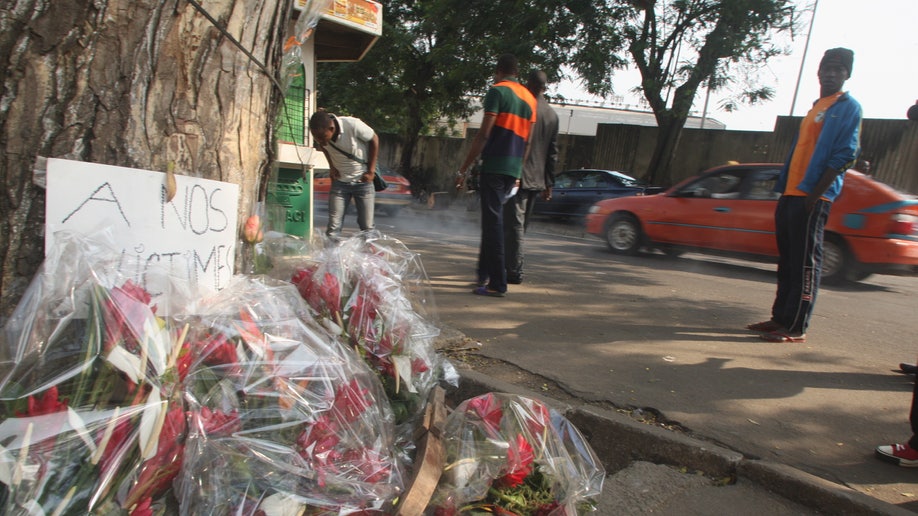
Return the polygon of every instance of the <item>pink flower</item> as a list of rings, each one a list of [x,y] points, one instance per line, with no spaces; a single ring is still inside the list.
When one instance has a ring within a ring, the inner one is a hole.
[[[20,417],[31,417],[52,414],[68,410],[66,401],[60,401],[57,386],[53,386],[43,393],[39,399],[34,396],[29,396],[27,402],[27,412],[24,414],[16,414]]]
[[[308,427],[297,439],[297,445],[300,450],[300,455],[307,459],[312,459],[321,463],[325,463],[329,462],[329,454],[340,441],[338,434],[338,425],[330,420],[324,413],[316,422]]]
[[[333,273],[325,272],[322,284],[319,287],[319,295],[331,314],[332,318],[335,320],[341,311],[340,305],[341,289],[338,279]]]
[[[257,243],[262,241],[264,237],[260,217],[257,215],[251,215],[245,222],[243,230],[243,236],[246,242],[251,243]]]
[[[382,456],[374,450],[367,448],[349,450],[343,454],[342,460],[347,462],[362,473],[361,481],[368,483],[377,483],[385,481],[389,478],[391,471],[391,464]]]
[[[196,427],[202,430],[204,435],[209,437],[218,436],[228,436],[241,429],[242,425],[238,410],[235,409],[228,413],[220,411],[215,411],[205,406],[198,412],[189,413],[193,423]]]
[[[141,287],[128,280],[120,287],[113,288],[108,294],[108,298],[105,302],[105,308],[103,316],[106,338],[104,345],[105,351],[109,351],[115,346],[122,342],[129,351],[135,351],[138,347],[138,336],[143,335],[144,322],[156,312],[156,306],[149,306],[152,299],[151,295]]]
[[[340,417],[344,423],[351,423],[355,421],[370,407],[371,403],[368,396],[369,390],[361,387],[356,379],[352,379],[351,381],[338,387],[333,405],[333,409],[336,415]]]
[[[504,471],[504,475],[497,480],[497,485],[501,487],[514,487],[519,485],[532,473],[534,457],[534,453],[531,446],[522,434],[517,434],[516,440],[510,443],[508,451],[507,461]]]
[[[139,476],[129,492],[123,506],[130,507],[141,500],[158,496],[168,488],[181,469],[183,461],[184,445],[184,437],[186,430],[185,414],[181,407],[176,407],[167,412],[164,423],[159,436],[156,454],[141,465]]]
[[[208,334],[204,339],[198,343],[203,362],[207,365],[213,366],[228,365],[233,365],[237,363],[238,357],[234,343],[222,333],[217,333],[212,335]]]
[[[152,504],[152,500],[149,496],[138,503],[135,507],[130,513],[130,516],[153,516]]]
[[[494,396],[493,393],[488,393],[469,400],[466,409],[466,413],[476,416],[482,421],[485,432],[492,436],[499,435],[500,423],[503,416],[499,399]]]
[[[124,447],[131,444],[130,439],[134,428],[131,419],[128,417],[121,416],[115,425],[111,435],[99,461],[100,471],[104,473],[110,470],[110,468],[117,466],[117,459],[121,456],[121,452]],[[98,444],[100,444],[106,430],[104,426],[98,433]]]

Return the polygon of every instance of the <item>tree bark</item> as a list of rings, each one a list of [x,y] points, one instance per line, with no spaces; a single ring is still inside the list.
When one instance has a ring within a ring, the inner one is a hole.
[[[657,117],[658,130],[654,153],[649,165],[647,173],[643,179],[650,184],[664,186],[670,186],[672,181],[671,167],[686,119],[665,114]]]
[[[244,47],[270,70],[267,74],[189,3],[181,0],[64,0],[52,2],[22,0],[0,8],[0,188],[0,321],[12,311],[43,259],[45,190],[32,181],[37,157],[53,157],[159,171],[174,163],[176,173],[240,184],[240,218],[243,222],[258,192],[259,183],[273,159],[273,127],[280,94],[274,87],[270,75],[279,62],[290,0],[209,0],[204,7]]]

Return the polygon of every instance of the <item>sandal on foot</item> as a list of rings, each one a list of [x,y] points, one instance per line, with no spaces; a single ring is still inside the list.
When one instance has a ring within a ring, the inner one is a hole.
[[[760,337],[761,339],[769,342],[788,343],[803,343],[807,340],[805,334],[793,334],[789,332],[781,330],[764,333]]]
[[[769,333],[774,331],[783,330],[783,326],[773,320],[765,321],[747,325],[746,328],[753,331]]]
[[[481,286],[472,291],[473,294],[477,295],[495,297],[505,297],[506,294],[503,292],[492,290],[485,286]]]

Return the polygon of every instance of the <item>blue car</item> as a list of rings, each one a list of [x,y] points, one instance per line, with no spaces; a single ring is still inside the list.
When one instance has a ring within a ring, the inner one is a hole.
[[[556,174],[551,200],[547,201],[538,198],[534,206],[533,213],[537,215],[566,218],[575,218],[584,217],[594,203],[610,198],[639,195],[648,195],[661,192],[663,188],[650,186],[635,178],[617,171],[594,169],[569,170]]]

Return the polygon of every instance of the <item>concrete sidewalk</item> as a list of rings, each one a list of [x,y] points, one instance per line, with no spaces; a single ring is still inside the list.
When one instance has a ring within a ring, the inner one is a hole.
[[[396,217],[377,217],[377,228],[419,254],[428,275],[441,331],[440,348],[473,348],[468,353],[482,359],[468,361],[461,390],[450,396],[455,402],[488,391],[511,391],[523,388],[554,400],[589,439],[610,473],[599,514],[909,514],[918,509],[916,471],[884,464],[873,457],[873,446],[905,435],[911,379],[888,369],[913,353],[913,293],[918,290],[918,279],[879,280],[855,294],[869,317],[856,313],[860,306],[844,304],[847,291],[827,289],[821,296],[819,330],[805,346],[768,346],[742,328],[768,310],[774,286],[774,266],[685,256],[679,259],[611,256],[598,239],[585,238],[579,224],[534,224],[527,236],[526,283],[512,286],[506,299],[471,296],[480,230],[476,213],[459,201],[445,210],[406,209]],[[652,413],[662,425],[649,425],[626,415],[627,411]],[[865,336],[875,340],[872,348],[857,345]]]
[[[516,372],[492,371],[473,362],[464,370],[462,391],[452,394],[456,402],[483,392],[526,388],[543,396],[556,395],[567,415],[589,439],[607,466],[609,477],[599,514],[911,514],[914,472],[884,464],[871,457],[873,440],[859,426],[858,433],[840,437],[851,422],[862,425],[867,412],[832,410],[858,398],[904,409],[910,387],[906,378],[863,373],[876,365],[863,363],[858,370],[838,372],[836,364],[821,358],[837,348],[808,346],[775,354],[761,345],[747,344],[750,336],[719,328],[741,327],[747,316],[737,315],[756,293],[773,289],[773,274],[766,265],[737,271],[741,285],[719,293],[711,278],[723,273],[723,267],[706,274],[685,273],[683,285],[652,280],[654,272],[642,259],[611,258],[598,240],[584,237],[580,224],[534,224],[527,236],[527,283],[513,287],[507,299],[486,299],[470,295],[479,234],[477,215],[458,203],[444,210],[419,210],[415,226],[408,220],[411,210],[392,221],[393,234],[420,255],[430,278],[443,331],[442,346],[465,346],[480,341],[478,356],[505,364]],[[673,417],[687,426],[676,432],[634,420],[619,409],[628,406],[659,410],[664,422]],[[671,393],[661,406],[655,405],[661,394]],[[885,389],[883,402],[876,395],[876,389]],[[713,324],[698,324],[698,320],[713,318]],[[831,300],[827,296],[822,305],[827,312]]]
[[[739,453],[665,429],[638,422],[626,415],[595,407],[588,403],[564,403],[475,371],[458,363],[461,380],[459,388],[448,393],[448,398],[453,404],[489,392],[506,392],[541,399],[561,412],[583,433],[607,469],[607,476],[597,508],[597,515],[623,515],[652,513],[671,516],[745,514],[761,516],[830,514],[835,515],[908,515],[914,513],[787,466],[767,461],[746,459]],[[445,349],[466,344],[467,339],[459,332],[446,326],[438,342],[438,348]]]

